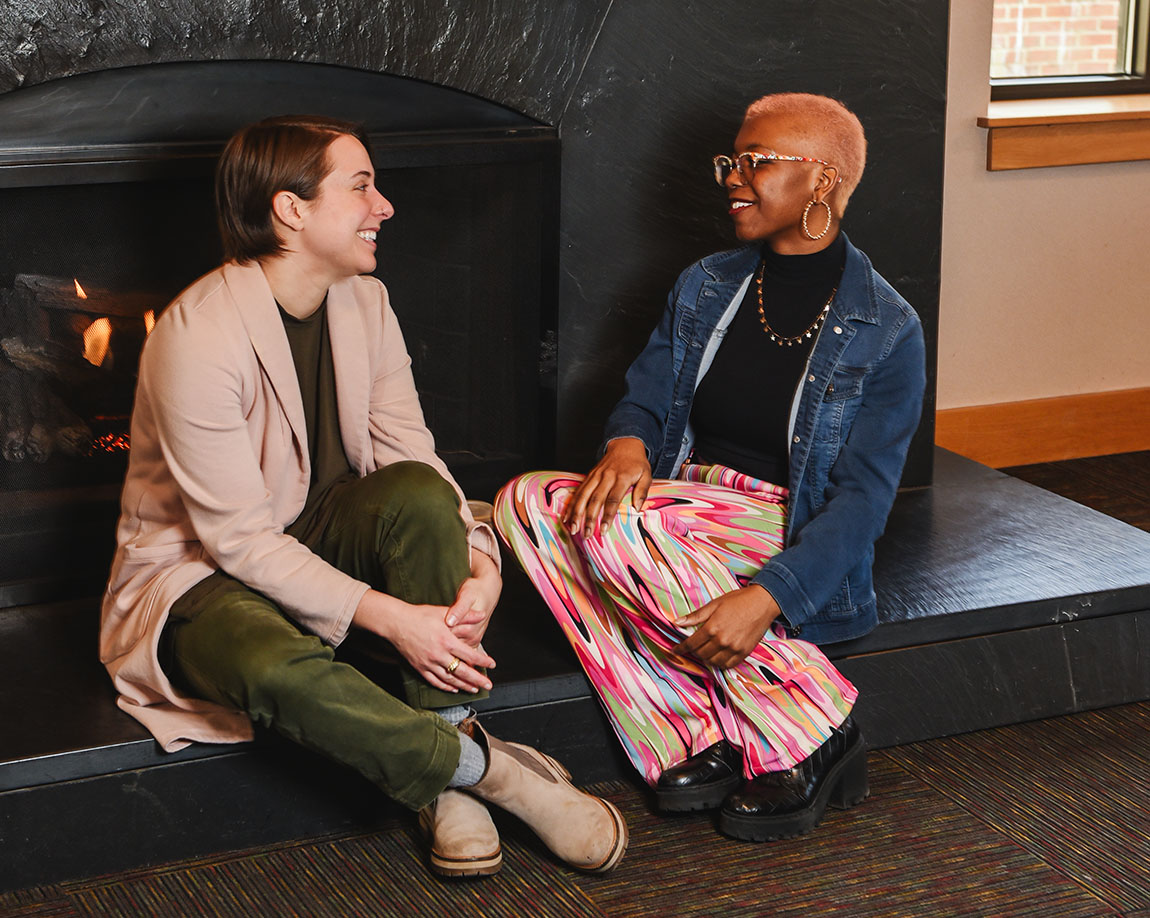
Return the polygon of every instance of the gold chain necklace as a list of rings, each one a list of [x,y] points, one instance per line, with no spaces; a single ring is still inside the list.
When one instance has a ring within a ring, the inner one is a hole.
[[[781,346],[792,346],[810,338],[817,333],[828,314],[832,302],[837,291],[837,284],[832,290],[822,309],[813,322],[805,330],[794,336],[782,336],[772,329],[765,316],[763,300],[763,283],[765,268],[765,261],[761,261],[756,277],[758,300],[758,312],[760,321],[764,331],[772,341]]]

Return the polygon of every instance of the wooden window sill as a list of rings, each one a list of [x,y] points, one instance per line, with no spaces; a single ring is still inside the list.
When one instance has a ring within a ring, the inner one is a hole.
[[[1067,165],[1145,160],[1150,159],[1150,93],[1112,96],[996,101],[990,103],[987,115],[979,118],[977,124],[987,129],[987,170],[993,171]]]

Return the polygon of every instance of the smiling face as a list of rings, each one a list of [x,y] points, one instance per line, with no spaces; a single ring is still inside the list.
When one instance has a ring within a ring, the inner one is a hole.
[[[355,136],[339,135],[327,148],[326,155],[330,169],[320,184],[318,194],[311,200],[297,199],[301,220],[291,245],[295,255],[306,260],[311,271],[331,283],[343,278],[373,272],[376,266],[376,235],[382,222],[394,214],[394,206],[375,188],[373,168],[367,151]]]
[[[806,204],[813,199],[820,202],[832,192],[837,182],[837,169],[817,163],[778,161],[760,163],[750,175],[741,175],[734,169],[726,180],[729,208],[737,237],[743,242],[766,241],[779,254],[799,254],[817,251],[829,245],[836,236],[837,220],[831,231],[815,242],[802,234],[802,216]],[[753,117],[746,120],[735,140],[734,153],[752,152],[821,157],[820,152],[809,150],[810,143],[797,117],[783,115]],[[826,214],[825,208],[817,206],[811,210],[812,232],[817,234],[822,228]]]

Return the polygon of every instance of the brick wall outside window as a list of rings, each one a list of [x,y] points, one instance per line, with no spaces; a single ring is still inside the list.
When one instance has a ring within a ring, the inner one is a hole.
[[[1124,69],[1123,48],[1120,26],[1125,24],[1129,0],[995,0],[992,39],[991,78],[1052,76],[1118,73]]]

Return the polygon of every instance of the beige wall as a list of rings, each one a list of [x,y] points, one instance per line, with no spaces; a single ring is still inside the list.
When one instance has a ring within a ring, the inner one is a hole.
[[[987,109],[992,0],[951,0],[946,157],[943,216],[937,405],[939,409],[1150,386],[1150,162],[1077,166],[990,173],[985,170],[986,132],[974,123]]]

